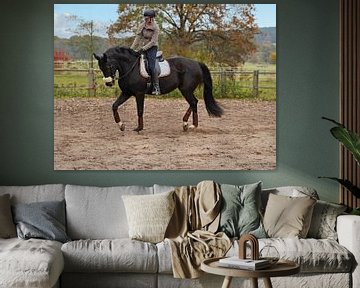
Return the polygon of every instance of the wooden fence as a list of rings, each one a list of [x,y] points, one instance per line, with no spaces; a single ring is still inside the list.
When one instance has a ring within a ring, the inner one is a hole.
[[[227,92],[226,89],[229,85],[228,85],[229,82],[236,83],[239,85],[230,85],[239,89],[246,89],[251,91],[253,97],[258,97],[259,93],[259,90],[266,89],[276,90],[276,74],[275,72],[255,70],[249,71],[244,70],[237,68],[220,68],[212,68],[210,71],[213,78],[213,82],[220,87],[220,91]]]
[[[213,80],[213,87],[222,95],[226,95],[234,93],[234,89],[239,90],[243,89],[251,93],[251,97],[259,97],[259,91],[268,89],[272,90],[276,93],[276,72],[255,70],[251,71],[247,71],[237,68],[233,68],[209,67]],[[55,97],[56,95],[56,89],[68,89],[69,91],[80,90],[87,90],[87,96],[91,97],[96,95],[97,90],[102,86],[102,74],[99,69],[79,67],[81,68],[68,67],[62,64],[65,63],[55,63],[54,68],[54,75],[57,76],[64,75],[73,76],[74,81],[63,81],[66,83],[57,83],[61,81],[54,80]],[[87,65],[85,61],[83,65]],[[76,77],[73,75],[79,75]]]

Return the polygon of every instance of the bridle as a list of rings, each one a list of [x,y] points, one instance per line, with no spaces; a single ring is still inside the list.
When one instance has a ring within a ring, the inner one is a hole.
[[[113,81],[118,80],[118,81],[124,78],[134,69],[138,62],[141,56],[142,55],[139,55],[134,63],[127,72],[120,76],[116,77],[116,71],[118,71],[118,69],[115,69],[115,74],[108,77],[103,77],[103,81],[106,83],[112,82]],[[110,70],[112,67],[112,65],[109,65]]]

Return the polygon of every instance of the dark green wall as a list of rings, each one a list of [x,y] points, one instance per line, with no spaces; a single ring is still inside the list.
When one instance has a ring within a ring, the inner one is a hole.
[[[307,185],[315,187],[319,192],[322,199],[337,201],[338,185],[329,181],[316,178],[320,175],[338,176],[338,147],[336,141],[332,139],[328,131],[331,125],[321,119],[321,115],[338,119],[339,59],[338,34],[338,0],[299,0],[259,1],[254,3],[277,3],[278,98],[277,105],[277,169],[273,171],[108,171],[54,171],[53,166],[53,8],[54,2],[41,0],[31,1],[15,1],[3,0],[0,15],[0,137],[0,185],[22,185],[46,183],[67,183],[102,186],[139,184],[150,185],[155,183],[176,185],[193,184],[204,179],[213,179],[222,183],[236,183],[241,184],[262,180],[265,187],[284,185]],[[101,3],[101,1],[76,1],[76,3]]]

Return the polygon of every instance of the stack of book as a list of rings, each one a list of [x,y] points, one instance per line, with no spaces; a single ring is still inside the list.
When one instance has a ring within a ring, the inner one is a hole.
[[[219,260],[219,266],[233,268],[251,270],[256,270],[263,269],[267,268],[271,266],[271,262],[269,260],[265,259],[254,260],[248,259],[241,259],[237,256],[227,258],[223,258]]]

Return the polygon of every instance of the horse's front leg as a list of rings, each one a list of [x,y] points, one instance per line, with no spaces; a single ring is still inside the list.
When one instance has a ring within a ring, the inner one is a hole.
[[[143,130],[143,121],[144,105],[144,101],[145,95],[143,94],[137,94],[136,97],[137,110],[138,120],[138,124],[137,128],[134,129],[134,131],[139,132],[142,130]]]
[[[119,106],[121,105],[131,97],[131,96],[121,93],[121,94],[113,104],[112,106],[113,114],[115,122],[119,125],[120,130],[123,131],[125,130],[125,125],[121,120],[118,111]]]

